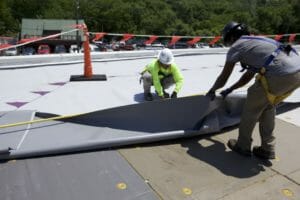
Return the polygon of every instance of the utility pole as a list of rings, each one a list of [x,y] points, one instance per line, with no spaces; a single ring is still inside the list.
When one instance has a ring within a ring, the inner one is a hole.
[[[79,19],[79,9],[80,5],[79,4],[79,0],[76,0],[76,26],[78,29]],[[80,47],[79,30],[77,30],[76,33],[77,50],[78,54],[79,53]]]

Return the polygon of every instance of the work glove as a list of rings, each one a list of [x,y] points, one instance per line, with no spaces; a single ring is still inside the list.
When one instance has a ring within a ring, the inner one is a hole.
[[[164,95],[162,96],[158,96],[159,100],[163,100],[167,98],[164,97]]]
[[[170,97],[169,93],[168,93],[164,91],[163,92],[163,97],[165,98],[169,98]]]
[[[139,84],[141,84],[143,80],[143,75],[144,74],[140,73]]]
[[[228,94],[230,94],[233,90],[234,89],[228,88],[224,90],[220,92],[220,93],[224,100],[226,98]]]
[[[177,92],[174,91],[171,96],[171,98],[177,98]]]
[[[207,92],[205,96],[209,97],[212,102],[215,98],[216,96],[216,95],[214,91],[210,91],[208,92]]]

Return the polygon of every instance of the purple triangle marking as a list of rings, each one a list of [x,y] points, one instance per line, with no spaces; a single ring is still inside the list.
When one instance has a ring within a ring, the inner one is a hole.
[[[48,91],[32,91],[32,93],[38,94],[42,96],[48,94],[50,92]]]
[[[18,108],[19,108],[24,105],[28,103],[29,102],[7,102],[7,104],[14,106]]]
[[[56,82],[54,83],[48,83],[51,85],[57,85],[62,86],[66,84],[66,82]]]

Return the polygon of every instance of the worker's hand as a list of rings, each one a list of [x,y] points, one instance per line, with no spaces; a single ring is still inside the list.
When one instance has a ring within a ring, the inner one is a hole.
[[[158,96],[159,98],[159,100],[162,100],[167,99],[163,96]]]
[[[217,96],[215,95],[215,91],[211,91],[207,92],[205,96],[209,97],[212,102],[215,98]]]
[[[224,90],[220,92],[220,93],[224,100],[226,98],[228,94],[230,94],[233,90],[234,89],[228,88]]]
[[[165,92],[163,94],[164,99],[165,98],[169,98],[170,97],[169,93]]]
[[[143,80],[143,75],[144,74],[140,73],[139,84],[141,84]]]
[[[171,96],[171,98],[177,98],[177,92],[174,91]]]

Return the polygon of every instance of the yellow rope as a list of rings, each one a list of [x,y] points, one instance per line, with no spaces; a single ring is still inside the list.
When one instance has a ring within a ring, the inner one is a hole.
[[[58,120],[63,119],[70,118],[78,116],[85,114],[87,113],[79,113],[81,114],[66,115],[62,116],[58,116],[44,119],[40,119],[29,121],[25,121],[21,122],[13,123],[8,124],[0,125],[0,128],[6,128],[18,126],[25,125],[29,124],[38,123],[54,120]]]

